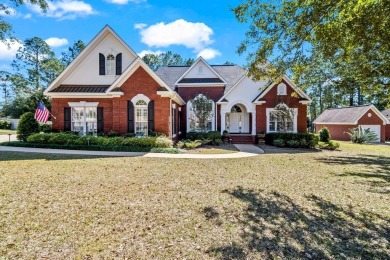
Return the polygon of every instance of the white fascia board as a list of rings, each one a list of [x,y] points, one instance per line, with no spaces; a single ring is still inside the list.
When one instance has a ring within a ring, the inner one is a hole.
[[[266,101],[257,101],[253,102],[254,104],[261,105],[266,103]]]
[[[304,100],[300,100],[302,101],[299,101],[299,103],[307,105],[311,104],[311,101]]]
[[[218,86],[223,87],[225,86],[225,83],[180,83],[182,84],[177,84],[177,87],[206,87],[210,86],[208,87],[214,87]]]
[[[235,86],[238,86],[241,81],[243,81],[243,79],[247,77],[247,76],[246,72],[235,84],[231,89],[220,98],[217,102],[218,103],[224,99],[230,92],[232,92],[233,89],[237,87]]]
[[[383,125],[390,124],[390,122],[377,108],[373,105],[371,105],[367,111],[370,109],[372,109],[375,114],[383,120]],[[360,116],[359,121],[361,118]]]
[[[219,75],[204,59],[200,56],[189,68],[176,82],[175,85],[179,85],[179,83],[194,67],[201,61],[219,78],[223,81],[223,84],[227,84],[227,83],[224,79],[224,78]]]
[[[172,92],[170,93],[166,91],[157,91],[157,94],[162,97],[167,97],[172,99],[177,103],[180,105],[184,105],[185,103],[183,99],[175,92]]]
[[[314,119],[313,124],[320,124],[327,125],[325,124],[334,125],[357,125],[357,121],[355,122],[316,122]]]
[[[104,95],[97,94],[87,95],[84,93],[80,93],[76,95],[75,94],[63,93],[52,93],[51,95],[47,95],[48,97],[55,98],[111,98],[123,96],[119,94],[111,95],[104,94]]]
[[[295,83],[291,81],[287,75],[284,75],[283,78],[297,93],[298,91],[298,94],[302,97],[307,99],[311,102],[312,101],[310,97],[307,94],[297,87]]]

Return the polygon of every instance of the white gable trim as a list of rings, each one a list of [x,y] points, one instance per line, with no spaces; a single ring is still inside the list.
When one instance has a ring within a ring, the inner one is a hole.
[[[141,100],[145,101],[147,104],[151,101],[150,100],[146,95],[142,94],[138,94],[132,98],[131,101],[135,106],[137,102]]]
[[[226,82],[213,68],[200,56],[189,68],[175,83],[175,85],[186,85],[189,83],[180,84],[179,83],[199,62],[203,62],[207,67],[208,68],[221,80],[222,80],[222,83],[217,83],[219,85],[223,85],[227,84]],[[216,83],[210,83],[212,84],[207,84],[210,85],[215,85]],[[193,85],[193,83],[191,83],[189,84]]]
[[[369,106],[370,110],[371,108],[375,114],[383,120],[383,125],[389,124],[390,122],[377,108],[373,105]],[[363,116],[365,113],[358,119],[360,120]]]
[[[110,26],[106,25],[86,46],[83,50],[65,69],[49,86],[44,92],[44,95],[48,95],[49,91],[53,89],[59,85],[65,78],[71,74],[71,73],[92,51],[108,34],[112,34],[130,53],[136,57],[138,57],[138,55],[128,46]]]
[[[234,85],[235,86],[232,86],[230,90],[223,95],[217,102],[217,104],[226,103],[221,101],[224,100],[222,99],[226,98],[226,96],[242,82],[247,76],[245,73]]]
[[[281,78],[286,81],[291,88],[295,91],[303,98],[307,99],[308,102],[304,101],[299,103],[306,104],[310,104],[312,100],[311,99],[308,95],[301,90],[285,75]],[[259,102],[259,98],[260,99],[266,95],[273,87],[277,86],[276,83],[273,83],[269,86],[268,86],[254,102],[254,103]]]

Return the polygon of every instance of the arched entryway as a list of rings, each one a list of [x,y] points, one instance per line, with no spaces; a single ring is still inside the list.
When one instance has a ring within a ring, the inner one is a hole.
[[[231,107],[230,113],[226,113],[226,129],[231,133],[250,133],[250,116],[245,106],[241,104],[236,104]]]

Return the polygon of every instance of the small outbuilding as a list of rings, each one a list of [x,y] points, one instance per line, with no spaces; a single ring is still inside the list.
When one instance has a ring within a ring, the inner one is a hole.
[[[364,129],[369,129],[374,132],[375,132],[378,138],[376,141],[385,142],[386,138],[386,126],[390,124],[388,119],[373,105],[365,105],[361,106],[347,107],[329,109],[325,110],[318,118],[314,120],[316,133],[323,127],[327,127],[331,134],[332,139],[337,140],[350,140],[350,139],[347,133],[350,129],[356,128],[360,126]]]

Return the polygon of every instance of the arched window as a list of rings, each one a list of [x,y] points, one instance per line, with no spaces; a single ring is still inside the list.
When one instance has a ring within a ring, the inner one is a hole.
[[[287,105],[283,104],[279,104],[272,109],[267,109],[267,122],[268,120],[267,132],[296,132],[297,117],[298,109],[296,108],[289,108]]]
[[[287,91],[286,86],[284,83],[280,83],[277,88],[277,95],[287,95]]]
[[[116,69],[116,67],[115,56],[111,54],[108,54],[106,60],[106,75],[115,75]]]
[[[234,105],[231,110],[232,113],[241,113],[242,111],[241,107],[237,105]]]
[[[147,102],[143,100],[140,100],[136,102],[135,107],[135,131],[136,135],[143,136],[147,136],[148,134],[148,107]]]
[[[210,131],[214,129],[214,124],[215,106],[213,101],[205,96],[200,94],[191,100],[187,103],[187,111],[188,116],[187,129],[189,131]]]

